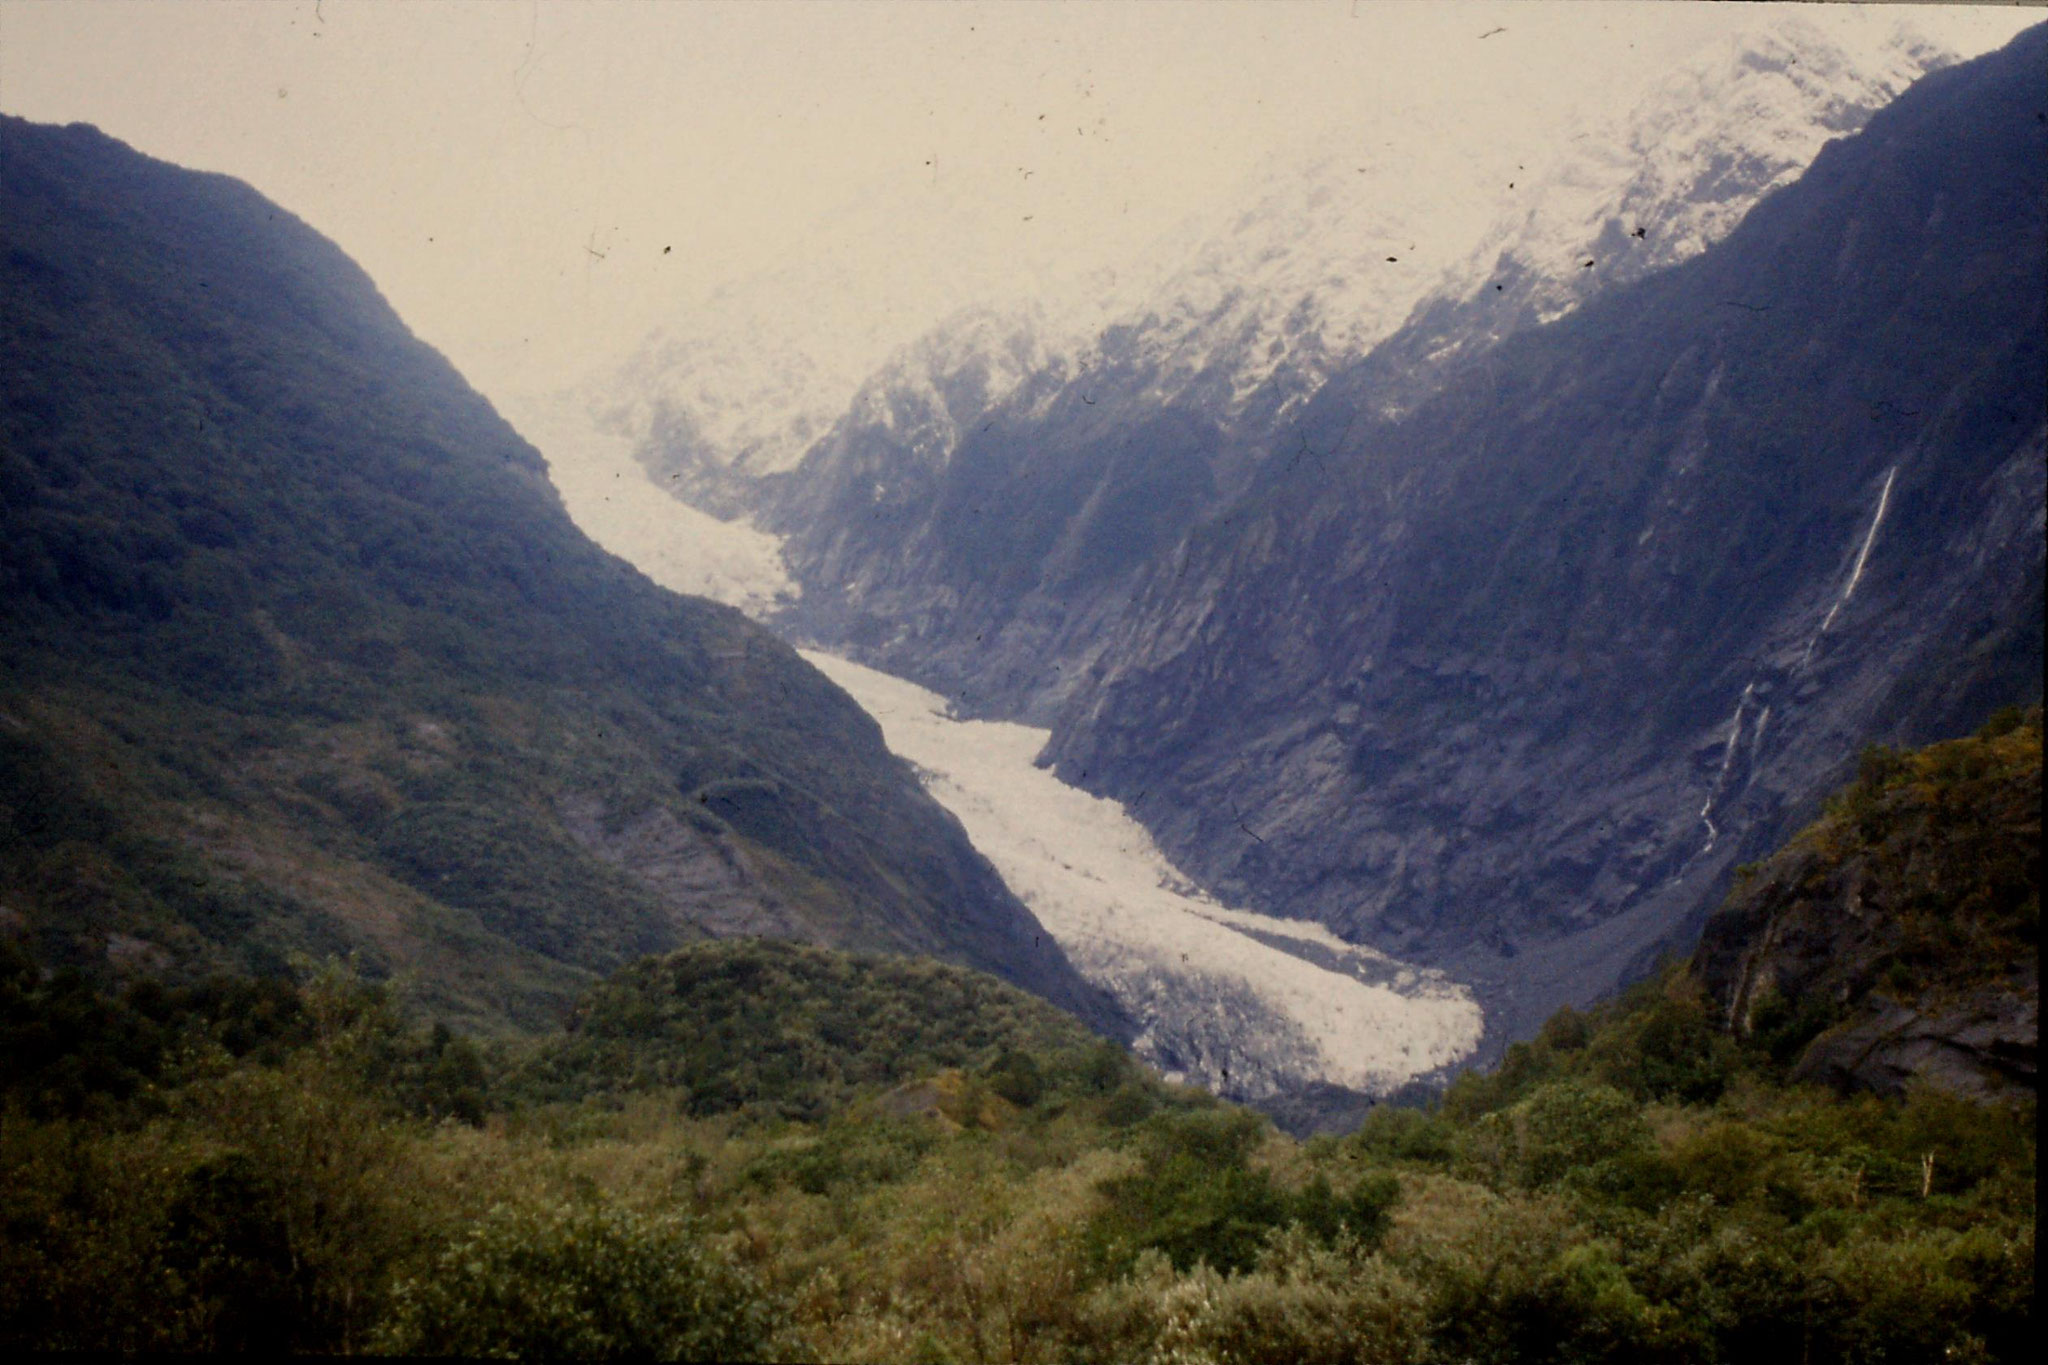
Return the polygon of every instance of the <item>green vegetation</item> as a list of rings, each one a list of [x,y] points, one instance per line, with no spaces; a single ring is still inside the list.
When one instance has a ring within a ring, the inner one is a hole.
[[[1874,746],[1862,753],[1855,780],[1828,803],[1823,816],[1776,855],[1748,869],[1706,930],[1693,967],[1715,1017],[1800,1077],[1895,1091],[1915,1076],[1986,1097],[2033,1089],[2041,874],[2042,731],[2040,708],[2001,711],[1975,735],[1904,753]],[[1701,1081],[1714,1084],[1711,1064]]]
[[[767,1358],[778,1346],[777,1317],[749,1275],[708,1248],[692,1219],[674,1214],[651,1217],[626,1209],[586,1203],[492,1207],[418,1274],[398,1281],[393,1289],[391,1314],[375,1345],[407,1354],[499,1356],[578,1360],[635,1357],[662,1359],[746,1360]]]
[[[1989,1104],[1921,1083],[1891,1096],[1798,1084],[1802,1057],[1861,997],[1823,990],[1824,1010],[1767,999],[1734,1031],[1706,949],[1592,1011],[1562,1011],[1490,1073],[1463,1075],[1430,1110],[1382,1107],[1350,1136],[1293,1143],[1256,1115],[1159,1082],[1069,1017],[1011,986],[948,964],[736,939],[639,960],[584,992],[563,1029],[486,1042],[411,1023],[402,993],[343,969],[111,987],[0,946],[0,1345],[38,1350],[248,1350],[895,1361],[1842,1362],[2020,1359],[2032,1334],[2036,1156],[2032,1095]],[[1786,944],[1894,1001],[1940,999],[2010,977],[2038,929],[2039,712],[1999,717],[1976,737],[1904,755],[1877,750],[1817,824],[1740,881],[1708,942],[1766,908]],[[1830,913],[1847,868],[1865,913]],[[1837,963],[1844,924],[1869,960]],[[1913,963],[1915,995],[1889,968]]]
[[[853,949],[925,954],[984,968],[1091,1016],[1103,1009],[851,699],[737,611],[662,591],[584,538],[565,513],[538,455],[401,322],[343,253],[243,185],[149,161],[86,127],[45,128],[1,118],[0,387],[0,927],[109,990],[129,975],[279,974],[294,956],[353,955],[370,977],[413,972],[442,1018],[499,1032],[554,1024],[583,988],[629,961],[741,925]]]
[[[973,1077],[989,1098],[1026,1109],[1051,1095],[1113,1085],[1135,1074],[1125,1056],[1046,1003],[979,973],[927,960],[855,957],[793,943],[730,941],[704,944],[634,965],[590,991],[576,1011],[570,1031],[527,1061],[508,1083],[525,1100],[548,1102],[617,1098],[654,1089],[672,1091],[689,1113],[705,1117],[732,1112],[816,1122],[843,1108],[858,1095],[951,1069]]]
[[[1853,865],[1883,899],[1884,922],[1891,935],[1881,954],[1858,964],[1859,970],[1900,998],[1937,984],[1952,993],[1996,974],[2006,965],[2032,962],[2039,943],[2042,716],[2039,709],[2006,708],[1994,715],[1976,735],[1908,752],[1870,745],[1860,757],[1857,780],[1829,803],[1826,817],[1803,835],[1794,848],[1812,851],[1819,865],[1805,869],[1809,888]]]
[[[172,991],[138,982],[114,996],[10,962],[0,1003],[9,1057],[0,1123],[0,1344],[37,1349],[382,1351],[607,1358],[1025,1361],[1756,1361],[2017,1360],[2032,1332],[2033,1106],[1983,1105],[1925,1088],[1898,1100],[1793,1086],[1783,1060],[1714,1026],[1697,980],[1677,965],[1599,1010],[1562,1014],[1493,1074],[1464,1076],[1433,1111],[1381,1108],[1352,1136],[1293,1143],[1256,1115],[1151,1079],[1122,1052],[1016,989],[958,968],[767,942],[700,943],[635,965],[587,993],[568,1031],[483,1045],[404,1023],[393,992],[331,967],[294,986],[236,981]]]

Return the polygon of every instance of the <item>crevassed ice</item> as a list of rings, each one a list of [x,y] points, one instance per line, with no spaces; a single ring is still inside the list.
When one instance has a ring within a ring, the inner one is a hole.
[[[1150,1062],[1227,1094],[1255,1099],[1292,1084],[1322,1080],[1375,1094],[1469,1055],[1479,1042],[1483,1015],[1466,987],[1345,941],[1318,925],[1272,918],[1223,906],[1191,887],[1121,806],[1066,785],[1033,763],[1049,732],[1013,723],[954,720],[939,694],[828,654],[806,651],[805,657],[861,703],[880,723],[890,748],[919,767],[932,794],[961,820],[972,840],[1085,976],[1111,991],[1142,1025],[1137,1050]]]

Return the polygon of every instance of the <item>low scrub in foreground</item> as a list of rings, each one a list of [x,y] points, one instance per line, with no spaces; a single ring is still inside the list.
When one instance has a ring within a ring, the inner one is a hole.
[[[1294,1144],[1255,1115],[1152,1080],[1114,1048],[1033,1030],[1028,1000],[1006,1034],[942,1040],[912,1029],[891,1068],[862,1072],[889,1040],[871,1035],[761,1077],[789,1087],[789,1101],[706,1105],[704,1089],[663,1074],[676,1039],[660,1022],[661,983],[709,970],[761,972],[834,994],[900,994],[926,967],[837,959],[775,945],[720,944],[631,972],[609,986],[615,1011],[645,988],[650,1016],[641,1076],[596,1066],[589,1094],[532,1098],[591,1037],[487,1047],[401,1024],[387,994],[332,970],[303,983],[104,995],[12,967],[0,999],[11,1047],[0,1146],[0,1329],[14,1348],[200,1351],[280,1350],[703,1359],[1378,1361],[1838,1361],[2015,1358],[2031,1331],[2034,1164],[2032,1113],[1920,1092],[1901,1101],[1788,1087],[1770,1053],[1715,1032],[1678,970],[1594,1015],[1562,1016],[1505,1071],[1457,1086],[1436,1111],[1381,1109],[1353,1136]],[[771,1009],[738,1030],[781,1028]]]
[[[2019,1360],[2032,1331],[2036,1151],[2032,1091],[2008,1087],[1994,1103],[1914,1084],[1900,1094],[1844,1093],[1797,1083],[1801,1053],[1834,1017],[1756,1017],[1732,1031],[1697,963],[1672,966],[1595,1011],[1562,1011],[1491,1073],[1462,1076],[1431,1110],[1381,1107],[1353,1135],[1294,1143],[1257,1115],[1160,1081],[1043,1001],[966,968],[766,942],[702,943],[630,966],[588,993],[566,1031],[489,1044],[406,1023],[393,992],[333,966],[298,977],[102,989],[0,944],[0,1345],[37,1350],[386,1352],[578,1358],[1068,1362],[1835,1362]],[[1868,906],[1898,903],[1907,934],[1880,936],[1835,1012],[1878,990],[1916,1001],[2027,968],[2038,936],[2039,842],[2009,776],[2039,773],[2039,712],[1912,756],[1881,754],[1785,858],[1829,841],[1870,874]],[[1820,876],[1810,896],[1772,913],[1818,916],[1833,883]],[[1923,994],[1884,963],[1911,954]]]

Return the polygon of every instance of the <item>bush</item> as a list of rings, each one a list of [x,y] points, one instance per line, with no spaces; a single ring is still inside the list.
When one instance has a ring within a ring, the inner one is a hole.
[[[1263,1135],[1264,1123],[1256,1116],[1243,1111],[1216,1110],[1164,1116],[1151,1121],[1142,1144],[1144,1163],[1139,1172],[1104,1183],[1108,1206],[1091,1224],[1088,1237],[1097,1264],[1114,1273],[1129,1267],[1145,1249],[1161,1251],[1177,1267],[1186,1269],[1200,1263],[1224,1272],[1252,1267],[1267,1233],[1288,1221],[1288,1202],[1267,1172],[1249,1167],[1248,1154]]]
[[[189,1341],[224,1353],[288,1351],[303,1315],[302,1290],[289,1230],[281,1214],[281,1202],[262,1168],[244,1152],[231,1151],[199,1163],[185,1173],[164,1229],[165,1262],[186,1293]]]
[[[1543,1085],[1513,1115],[1518,1174],[1522,1182],[1532,1187],[1548,1185],[1602,1163],[1619,1159],[1650,1148],[1651,1138],[1637,1102],[1613,1087],[1572,1080]]]
[[[413,1354],[607,1360],[746,1360],[772,1357],[778,1337],[778,1316],[752,1279],[707,1247],[694,1224],[676,1215],[650,1216],[601,1205],[497,1206],[440,1254],[430,1273],[400,1281],[394,1292],[394,1309],[377,1345],[384,1350]]]
[[[1978,1229],[1964,1235],[1935,1231],[1897,1240],[1858,1235],[1822,1253],[1816,1271],[1816,1298],[1822,1309],[1822,1337],[1834,1358],[1856,1363],[1905,1359],[1924,1360],[1989,1361],[2019,1357],[1994,1352],[1988,1336],[2012,1347],[2025,1338],[2028,1314],[2024,1299],[2003,1290],[2020,1275],[1986,1275],[1987,1265],[2017,1259],[1992,1230]],[[2031,1298],[2031,1275],[2026,1275],[2024,1295]]]
[[[791,1145],[771,1147],[749,1162],[744,1173],[749,1182],[769,1189],[785,1183],[812,1195],[824,1195],[847,1186],[863,1190],[904,1180],[940,1139],[936,1126],[920,1117],[900,1119],[878,1118],[865,1120],[835,1119],[810,1138]]]
[[[1419,1110],[1382,1105],[1371,1111],[1351,1141],[1360,1153],[1384,1160],[1447,1163],[1454,1154],[1456,1130],[1450,1123]]]
[[[991,1066],[988,1075],[989,1087],[1002,1099],[1020,1108],[1031,1108],[1045,1093],[1045,1084],[1039,1067],[1029,1053],[1011,1048],[1005,1050]]]
[[[1084,1306],[1080,1327],[1086,1358],[1138,1362],[1206,1361],[1222,1365],[1339,1365],[1403,1365],[1428,1360],[1427,1303],[1423,1291],[1379,1257],[1357,1262],[1327,1252],[1302,1255],[1298,1250],[1272,1257],[1274,1265],[1251,1274],[1226,1276],[1204,1267],[1179,1277],[1160,1253],[1147,1253],[1130,1277],[1095,1293]]]
[[[1320,1173],[1297,1192],[1282,1188],[1268,1171],[1250,1166],[1249,1155],[1267,1134],[1263,1120],[1245,1111],[1221,1109],[1161,1116],[1151,1121],[1141,1145],[1143,1164],[1139,1171],[1104,1183],[1107,1205],[1090,1224],[1086,1238],[1098,1268],[1115,1274],[1133,1265],[1142,1252],[1157,1251],[1182,1270],[1201,1264],[1222,1272],[1250,1270],[1270,1236],[1293,1224],[1325,1245],[1347,1238],[1355,1245],[1369,1245],[1384,1235],[1400,1192],[1397,1180],[1385,1172],[1369,1174],[1341,1193]]]
[[[1319,1174],[1292,1200],[1289,1212],[1294,1222],[1328,1244],[1346,1236],[1363,1245],[1373,1245],[1385,1235],[1400,1197],[1399,1181],[1386,1172],[1373,1172],[1358,1180],[1347,1193],[1338,1194],[1325,1176]]]
[[[1725,1089],[1737,1063],[1737,1049],[1728,1036],[1715,1027],[1696,988],[1679,992],[1667,989],[1652,1004],[1621,1021],[1610,1032],[1601,1069],[1604,1079],[1640,1100],[1676,1100],[1694,1103],[1713,1103]]]

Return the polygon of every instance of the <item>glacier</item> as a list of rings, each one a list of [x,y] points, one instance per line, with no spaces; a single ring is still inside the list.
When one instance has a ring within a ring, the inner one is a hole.
[[[691,507],[660,489],[632,456],[632,441],[592,420],[586,411],[550,397],[525,397],[503,401],[504,415],[547,461],[550,479],[578,527],[609,552],[630,563],[662,588],[724,602],[759,620],[797,598],[800,590],[784,565],[780,539],[741,520],[725,521]]]
[[[1473,1054],[1484,1030],[1483,1014],[1469,990],[1441,975],[1346,941],[1321,926],[1233,909],[1205,894],[1169,863],[1142,826],[1115,803],[1069,786],[1035,763],[1049,732],[1020,724],[955,719],[944,697],[901,679],[824,652],[800,652],[875,717],[891,750],[906,759],[1085,978],[1109,991],[1141,1027],[1133,1050],[1169,1080],[1193,1082],[1233,1099],[1259,1101],[1322,1082],[1377,1097]],[[725,602],[760,618],[796,593],[781,560],[778,537],[741,523],[720,521],[671,498],[632,457],[627,439],[595,427],[574,410],[539,401],[507,405],[514,424],[542,452],[565,506],[585,533],[663,586]]]
[[[1143,1027],[1134,1049],[1170,1079],[1189,1080],[1232,1098],[1255,1101],[1319,1081],[1378,1096],[1472,1054],[1483,1032],[1483,1014],[1469,990],[1438,972],[1414,967],[1345,940],[1319,925],[1249,913],[1220,904],[1187,881],[1123,807],[1070,786],[1034,763],[1050,732],[1017,723],[954,719],[942,695],[824,652],[803,655],[878,719],[889,747],[918,767],[929,791],[961,821],[972,840],[1085,976],[1111,993]]]

